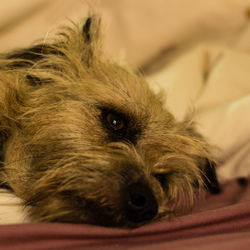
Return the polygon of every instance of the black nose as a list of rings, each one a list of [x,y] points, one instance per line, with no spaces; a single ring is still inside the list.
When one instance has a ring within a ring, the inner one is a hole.
[[[131,184],[128,188],[127,197],[125,203],[125,207],[128,219],[133,222],[137,223],[145,221],[149,221],[155,217],[158,211],[158,205],[156,200],[151,190],[147,185],[139,183]]]

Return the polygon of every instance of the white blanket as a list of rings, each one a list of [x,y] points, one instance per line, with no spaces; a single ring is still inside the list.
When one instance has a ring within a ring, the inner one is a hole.
[[[214,145],[220,149],[215,151],[216,156],[219,163],[218,171],[219,179],[223,181],[237,177],[244,177],[250,175],[250,54],[232,50],[228,48],[202,45],[184,55],[171,65],[149,78],[152,87],[156,90],[160,88],[164,89],[166,93],[166,105],[175,115],[177,119],[181,120],[192,109],[195,113],[194,120],[196,121],[197,129]]]

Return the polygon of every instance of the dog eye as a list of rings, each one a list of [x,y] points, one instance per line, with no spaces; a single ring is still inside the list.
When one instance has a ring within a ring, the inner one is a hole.
[[[132,115],[121,112],[120,111],[115,109],[102,107],[97,107],[100,111],[100,119],[101,123],[106,130],[107,132],[107,139],[110,141],[121,141],[125,140],[135,144],[138,136],[141,132],[140,126],[136,124],[136,122]]]
[[[116,131],[121,130],[125,127],[125,121],[118,115],[113,113],[109,113],[108,115],[107,113],[106,120],[107,122],[110,127],[111,128]]]

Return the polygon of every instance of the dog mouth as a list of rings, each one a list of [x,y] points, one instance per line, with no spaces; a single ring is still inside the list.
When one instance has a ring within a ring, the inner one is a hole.
[[[154,220],[158,215],[158,203],[151,189],[147,184],[141,182],[137,182],[127,186],[127,187],[122,190],[121,201],[116,201],[117,207],[102,206],[93,200],[86,201],[85,207],[83,212],[89,214],[84,218],[87,218],[87,221],[83,220],[83,221],[79,223],[85,223],[108,227],[132,228],[136,228]]]
[[[77,208],[79,217],[75,216],[78,213],[75,213],[70,219],[70,215],[68,218],[60,218],[58,221],[62,222],[66,219],[67,222],[74,223],[84,223],[108,227],[135,228],[143,225],[147,223],[155,220],[158,216],[159,211],[159,207],[158,202],[152,190],[146,182],[139,181],[124,187],[121,191],[120,200],[110,202],[114,205],[110,205],[103,206],[95,200],[85,200],[84,207],[81,201],[81,210],[78,202]]]

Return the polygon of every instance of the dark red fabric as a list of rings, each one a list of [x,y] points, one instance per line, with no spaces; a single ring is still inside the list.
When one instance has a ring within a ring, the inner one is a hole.
[[[219,195],[212,196],[208,194],[205,200],[199,202],[195,208],[193,214],[183,216],[170,221],[165,221],[154,223],[132,230],[127,230],[108,228],[86,225],[58,224],[36,224],[14,225],[6,225],[0,226],[0,249],[22,250],[60,249],[135,249],[140,250],[159,249],[186,249],[220,250],[224,249],[231,250],[239,249],[241,250],[250,249],[250,185],[246,182],[231,181],[223,186],[223,192]]]

